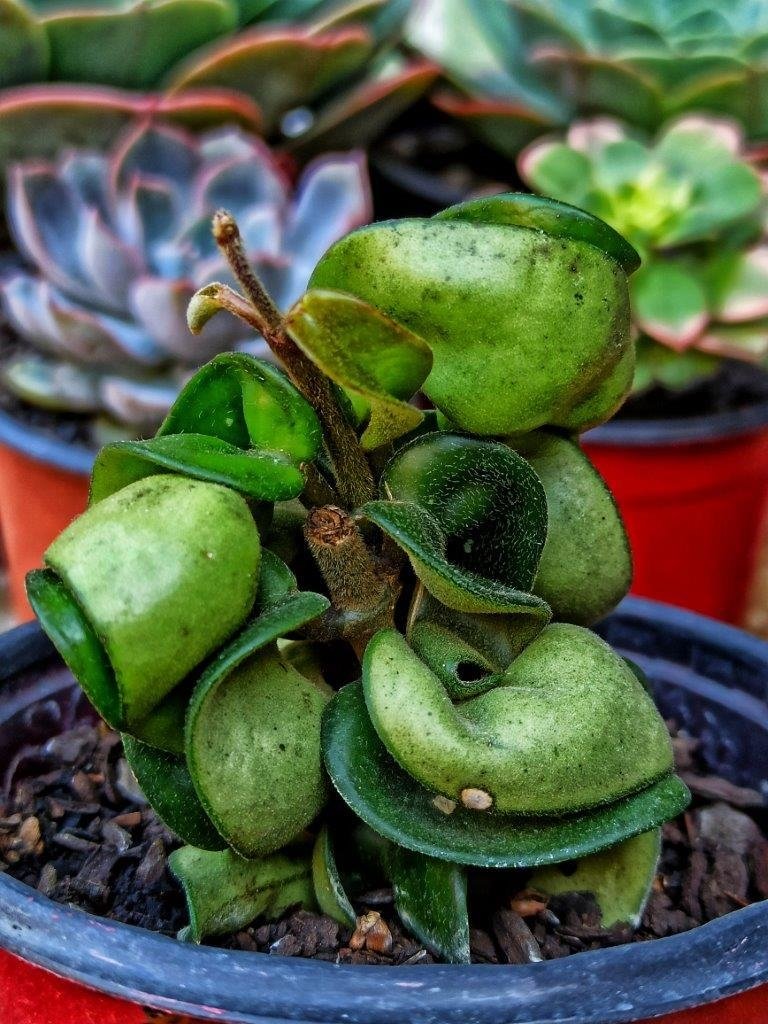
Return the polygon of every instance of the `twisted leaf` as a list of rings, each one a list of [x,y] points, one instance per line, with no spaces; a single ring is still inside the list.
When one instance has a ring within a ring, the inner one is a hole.
[[[691,795],[678,778],[670,775],[634,795],[595,810],[564,818],[525,818],[466,810],[459,806],[449,814],[434,804],[435,793],[419,784],[397,765],[377,736],[368,715],[361,685],[351,684],[339,692],[329,704],[323,719],[323,750],[326,766],[335,787],[354,812],[371,828],[400,846],[450,862],[488,867],[525,867],[562,862],[594,853],[653,828],[678,815],[687,805]]]
[[[366,303],[342,292],[313,290],[306,293],[286,316],[285,324],[287,332],[305,353],[327,376],[363,401],[370,411],[367,425],[360,439],[363,449],[371,450],[388,443],[416,428],[423,418],[423,413],[408,403],[424,382],[432,366],[432,352],[421,339]]]
[[[490,690],[454,706],[439,678],[415,655],[399,632],[383,629],[368,643],[363,662],[363,692],[374,729],[397,762],[422,784],[456,801],[466,792],[483,791],[500,814],[563,815],[609,803],[650,785],[672,770],[672,750],[664,722],[634,674],[611,648],[589,631],[576,626],[557,624],[549,626],[523,651]]]
[[[593,244],[491,219],[479,222],[462,219],[460,208],[458,219],[402,220],[377,223],[351,233],[331,247],[314,270],[309,288],[343,290],[379,309],[424,340],[433,352],[434,364],[422,390],[460,429],[483,435],[502,435],[527,431],[549,423],[580,431],[608,416],[614,408],[615,375],[631,345],[628,333],[629,311],[626,274],[616,261]],[[611,392],[611,402],[589,408],[589,417],[579,407],[604,389]],[[630,382],[622,377],[624,390]]]

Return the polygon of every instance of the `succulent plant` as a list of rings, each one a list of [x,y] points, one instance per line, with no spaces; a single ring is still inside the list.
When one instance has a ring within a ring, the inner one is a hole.
[[[219,114],[220,119],[257,121],[272,139],[289,142],[305,156],[311,152],[363,145],[425,89],[436,75],[425,61],[408,61],[395,50],[411,0],[242,0],[112,0],[107,4],[28,3],[23,0],[0,0],[0,95],[0,162],[37,155],[52,156],[64,144],[95,144],[89,133],[94,128],[111,142],[113,125],[126,108],[158,105],[181,109],[191,119]],[[116,90],[156,90],[156,97],[141,96]],[[42,119],[47,131],[36,135],[32,126]],[[54,83],[78,83],[77,90]]]
[[[210,232],[210,217],[224,203],[240,217],[249,253],[284,309],[300,296],[316,261],[333,240],[371,217],[364,158],[358,153],[316,159],[303,173],[295,193],[274,155],[260,139],[236,129],[219,129],[197,137],[166,125],[128,130],[108,156],[82,149],[61,154],[55,164],[28,162],[12,168],[8,193],[8,218],[17,246],[33,267],[8,274],[0,284],[0,294],[8,319],[30,348],[7,362],[3,370],[4,385],[27,402],[56,410],[106,414],[131,432],[155,430],[191,371],[216,353],[250,343],[243,326],[222,320],[201,338],[189,335],[185,308],[198,286],[224,270]]]
[[[740,122],[751,140],[768,136],[768,107],[761,101],[768,79],[768,8],[757,0],[730,0],[714,5],[703,0],[500,0],[423,0],[410,24],[411,43],[438,63],[456,90],[439,95],[437,104],[450,114],[465,121],[489,143],[512,157],[526,143],[549,127],[563,127],[585,115],[613,115],[647,130],[656,130],[665,120],[691,111],[730,116]]]
[[[354,924],[352,877],[387,876],[403,921],[428,947],[450,961],[469,960],[466,868],[526,869],[545,893],[567,885],[556,865],[572,860],[611,920],[636,920],[649,891],[659,850],[659,825],[685,808],[688,791],[673,774],[671,742],[638,670],[587,628],[624,596],[632,564],[623,525],[608,490],[566,428],[577,430],[611,415],[631,372],[627,277],[638,261],[631,247],[601,221],[558,202],[509,195],[458,206],[431,220],[394,221],[360,229],[336,243],[320,260],[308,291],[282,314],[248,264],[237,222],[224,211],[214,217],[214,236],[241,290],[220,281],[203,287],[189,304],[189,324],[198,333],[229,312],[261,333],[286,371],[245,353],[219,354],[187,383],[153,440],[110,443],[95,461],[89,509],[59,536],[28,580],[28,594],[41,622],[103,718],[123,734],[126,755],[156,813],[188,844],[170,858],[191,910],[184,938],[199,941],[300,902]],[[408,401],[422,387],[438,409],[424,414]]]
[[[520,175],[532,188],[587,209],[622,233],[642,255],[643,264],[632,280],[632,313],[639,334],[637,388],[657,380],[676,388],[715,370],[722,356],[761,363],[768,355],[768,244],[765,239],[766,187],[757,171],[743,157],[743,136],[735,123],[690,115],[666,125],[651,142],[619,123],[604,119],[573,124],[564,138],[546,137],[530,145],[519,158]]]

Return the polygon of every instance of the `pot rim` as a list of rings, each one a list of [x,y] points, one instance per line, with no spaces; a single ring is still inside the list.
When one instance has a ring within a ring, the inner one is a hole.
[[[82,445],[58,439],[45,431],[24,423],[8,412],[0,410],[0,444],[5,446],[34,460],[77,475],[86,476],[90,475],[97,452]]]
[[[589,445],[600,445],[608,447],[666,447],[690,444],[695,445],[718,442],[760,432],[768,428],[768,398],[741,409],[715,412],[705,416],[640,420],[626,419],[612,420],[584,433],[581,440]]]
[[[489,965],[402,967],[354,966],[187,945],[173,939],[55,903],[16,880],[0,874],[0,948],[90,988],[137,1003],[202,1019],[252,1024],[287,1021],[321,1024],[400,1024],[404,1021],[452,1024],[564,1024],[569,1021],[620,1024],[702,1005],[768,982],[768,901],[759,902],[686,933],[650,942],[581,953],[565,959],[511,967]],[[724,659],[745,661],[768,673],[768,644],[735,628],[680,609],[643,599],[627,598],[614,614],[623,622],[662,625],[680,637],[703,645]],[[49,656],[51,648],[35,624],[27,624],[0,637],[6,677]]]

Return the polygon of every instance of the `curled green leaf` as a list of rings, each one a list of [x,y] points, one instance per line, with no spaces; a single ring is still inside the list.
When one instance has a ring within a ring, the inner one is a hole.
[[[153,712],[172,690],[244,622],[255,601],[261,557],[259,534],[245,500],[229,488],[166,474],[139,480],[95,504],[65,529],[44,554],[50,573],[30,576],[30,597],[43,626],[105,720],[116,729],[131,731]]]
[[[606,804],[649,786],[672,770],[671,744],[663,720],[633,672],[605,642],[584,628],[565,624],[550,625],[521,653],[492,688],[456,706],[438,677],[422,662],[396,630],[382,630],[368,643],[363,662],[363,689],[370,718],[378,735],[398,763],[420,783],[454,801],[465,800],[468,793],[484,794],[488,806],[502,814],[563,815]]]
[[[214,664],[201,678],[192,697],[186,722],[186,752],[190,773],[200,800],[220,833],[240,856],[255,858],[273,852],[295,838],[318,814],[327,798],[320,753],[320,720],[329,695],[282,661],[274,649],[269,648],[232,667],[225,658]],[[318,595],[298,594],[295,599],[315,598],[314,614],[328,606]],[[279,621],[279,636],[287,630],[280,605],[273,614]],[[315,615],[295,615],[294,622],[305,621]]]
[[[400,450],[386,468],[381,481],[391,501],[369,501],[360,512],[377,525],[406,552],[420,581],[439,602],[456,611],[473,613],[514,613],[532,621],[532,629],[543,626],[551,615],[547,603],[529,592],[546,536],[546,500],[541,482],[526,461],[502,444],[441,433],[420,436]]]

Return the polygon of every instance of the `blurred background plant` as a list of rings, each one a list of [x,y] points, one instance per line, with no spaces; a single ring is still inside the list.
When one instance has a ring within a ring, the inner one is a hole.
[[[64,151],[54,163],[32,162],[13,166],[8,184],[8,219],[15,243],[28,264],[5,272],[0,291],[7,318],[20,339],[2,365],[2,384],[23,402],[52,411],[100,416],[95,441],[117,434],[140,434],[155,429],[192,370],[218,352],[246,346],[238,343],[250,333],[231,318],[220,318],[205,335],[193,338],[186,323],[186,307],[195,290],[212,279],[229,280],[210,232],[210,218],[218,207],[227,207],[239,220],[250,257],[278,303],[285,308],[302,294],[315,263],[333,241],[371,218],[370,197],[364,159],[360,152],[318,158],[307,166],[295,190],[264,141],[231,127],[195,136],[176,128],[151,126],[131,130],[107,156],[93,151]]]
[[[639,336],[636,391],[658,382],[675,390],[717,371],[720,358],[727,357],[765,365],[768,354],[768,244],[765,239],[766,187],[760,175],[744,158],[742,132],[735,122],[691,115],[667,124],[652,141],[614,120],[604,119],[574,123],[564,137],[546,137],[530,145],[519,159],[520,175],[531,189],[586,209],[604,219],[634,244],[644,263],[632,279],[633,317]]]
[[[153,90],[159,97],[143,105],[161,102],[167,112],[191,125],[233,121],[259,127],[270,139],[291,145],[303,158],[328,149],[365,145],[432,83],[436,72],[427,62],[407,60],[398,46],[412,0],[150,0],[75,4],[53,0],[0,0],[0,164],[34,155],[52,156],[62,144],[103,145],[113,140],[115,125],[121,126],[142,98],[121,90]],[[59,83],[78,83],[76,90]]]
[[[768,133],[768,5],[760,0],[629,0],[421,0],[409,26],[409,42],[439,65],[451,88],[437,92],[434,102],[447,114],[462,121],[491,146],[512,157],[525,145],[548,128],[563,127],[588,114],[613,115],[647,131],[657,130],[668,118],[692,111],[705,111],[738,119],[749,139],[764,139]]]

